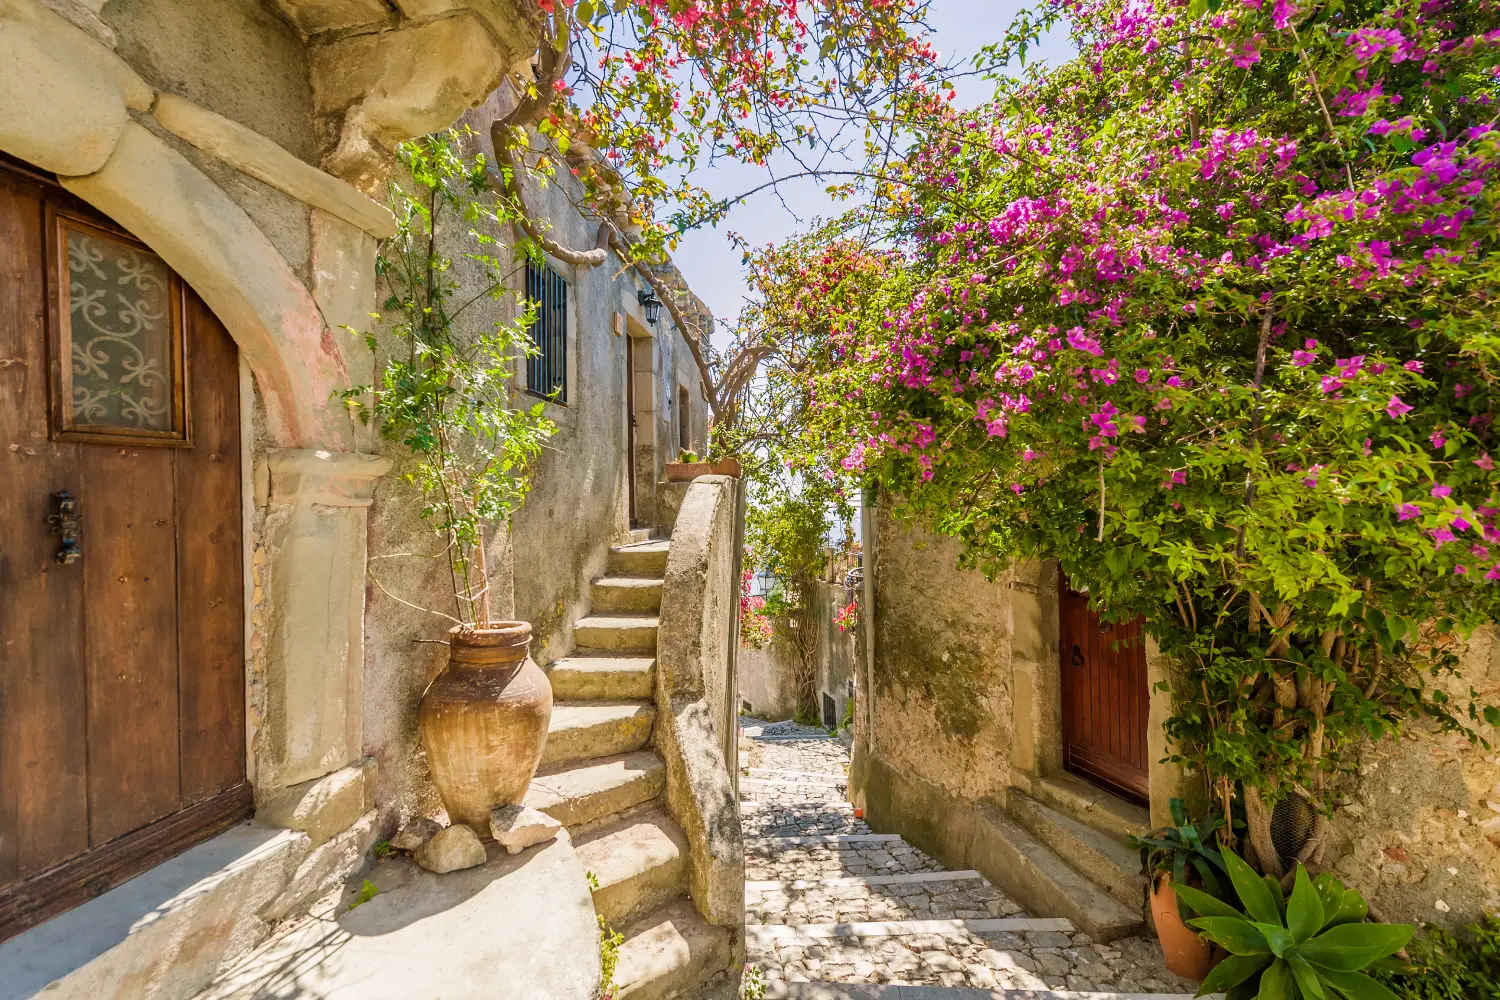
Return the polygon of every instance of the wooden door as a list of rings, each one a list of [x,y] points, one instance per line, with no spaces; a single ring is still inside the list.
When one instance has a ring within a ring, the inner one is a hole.
[[[245,778],[243,590],[238,364],[235,344],[205,306],[148,248],[26,166],[0,159],[0,505],[0,940],[84,901],[250,815],[251,797]],[[62,531],[71,528],[62,492],[73,500],[77,555],[67,559]]]
[[[1149,792],[1146,740],[1149,706],[1149,687],[1146,676],[1144,640],[1139,620],[1125,623],[1104,623],[1089,607],[1087,596],[1068,589],[1064,580],[1061,590],[1060,632],[1064,753],[1065,769],[1122,796],[1144,804]]]

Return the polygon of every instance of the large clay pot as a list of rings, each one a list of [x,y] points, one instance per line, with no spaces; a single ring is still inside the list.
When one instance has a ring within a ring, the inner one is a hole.
[[[1216,964],[1211,947],[1200,938],[1197,932],[1185,925],[1179,913],[1176,894],[1173,890],[1170,876],[1162,874],[1155,877],[1150,898],[1151,908],[1166,967],[1175,974],[1201,982]]]
[[[532,625],[524,622],[494,622],[488,628],[450,629],[449,667],[430,684],[420,703],[419,725],[434,782],[453,823],[466,823],[482,836],[488,835],[490,813],[494,806],[521,803],[544,749],[553,702],[549,680],[528,653]]]

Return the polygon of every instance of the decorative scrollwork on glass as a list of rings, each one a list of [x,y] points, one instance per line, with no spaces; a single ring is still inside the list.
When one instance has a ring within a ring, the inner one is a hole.
[[[68,352],[71,362],[72,424],[114,429],[170,432],[175,430],[172,273],[164,262],[152,254],[93,232],[69,226],[65,227],[69,324]]]

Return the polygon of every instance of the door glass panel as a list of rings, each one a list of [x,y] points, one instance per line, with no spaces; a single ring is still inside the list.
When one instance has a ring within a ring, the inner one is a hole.
[[[61,320],[58,348],[62,380],[56,409],[62,437],[153,439],[166,443],[185,441],[181,297],[180,284],[164,261],[139,245],[62,216],[57,217],[61,303],[57,304]]]

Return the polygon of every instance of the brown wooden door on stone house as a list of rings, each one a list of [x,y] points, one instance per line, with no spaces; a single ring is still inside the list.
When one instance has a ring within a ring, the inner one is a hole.
[[[1064,580],[1060,588],[1060,638],[1063,721],[1063,764],[1068,771],[1127,798],[1144,803],[1148,795],[1148,756],[1146,744],[1149,707],[1149,687],[1146,675],[1144,641],[1140,620],[1122,623],[1103,622],[1089,607],[1087,595],[1070,590]]]
[[[0,941],[70,908],[250,815],[251,797],[245,777],[241,460],[237,353],[225,329],[158,256],[39,173],[0,159],[0,590]],[[69,516],[78,522],[74,545],[68,543]]]

